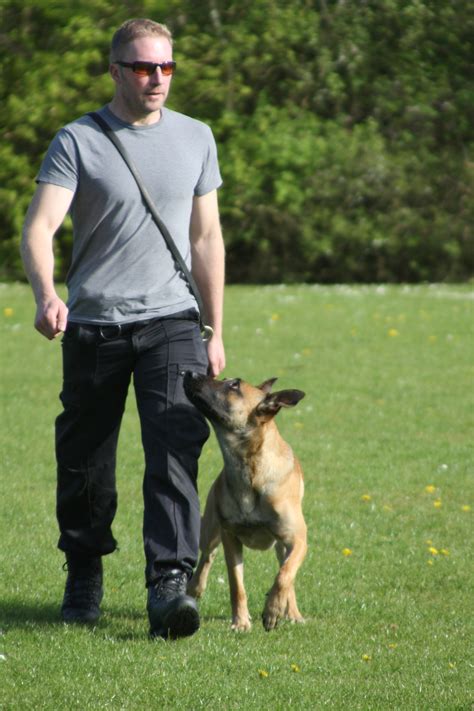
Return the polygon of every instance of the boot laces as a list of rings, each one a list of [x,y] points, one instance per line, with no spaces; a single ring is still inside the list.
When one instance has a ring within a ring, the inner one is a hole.
[[[155,589],[157,598],[165,600],[186,594],[187,580],[187,576],[184,571],[176,570],[170,570],[162,573],[156,582],[153,586]]]
[[[65,590],[63,607],[88,608],[93,604],[99,604],[102,591],[102,572],[100,563],[93,562],[89,564],[81,565],[71,564],[70,560],[63,565],[63,569],[67,570],[68,574]]]

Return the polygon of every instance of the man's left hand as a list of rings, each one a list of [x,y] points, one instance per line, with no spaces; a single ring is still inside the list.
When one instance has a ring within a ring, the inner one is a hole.
[[[217,377],[225,367],[225,353],[223,341],[221,337],[215,334],[214,334],[208,342],[207,347],[209,364],[208,371],[209,375],[213,377]]]

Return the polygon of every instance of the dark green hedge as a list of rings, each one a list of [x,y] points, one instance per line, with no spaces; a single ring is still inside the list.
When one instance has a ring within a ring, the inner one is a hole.
[[[18,246],[23,216],[34,189],[34,177],[50,139],[61,125],[109,100],[113,87],[106,71],[111,32],[127,17],[146,16],[168,23],[175,36],[175,53],[179,66],[168,105],[210,123],[216,135],[225,184],[219,198],[228,256],[228,281],[243,282],[316,281],[322,282],[433,281],[466,279],[473,275],[474,247],[472,239],[474,164],[472,155],[474,118],[473,65],[474,10],[470,0],[362,0],[358,2],[251,0],[236,2],[140,2],[112,3],[108,0],[81,0],[59,4],[38,0],[29,7],[18,0],[3,0],[0,36],[1,65],[0,92],[0,253],[2,278],[22,277]],[[56,240],[58,278],[65,277],[70,249],[70,227],[66,224]]]

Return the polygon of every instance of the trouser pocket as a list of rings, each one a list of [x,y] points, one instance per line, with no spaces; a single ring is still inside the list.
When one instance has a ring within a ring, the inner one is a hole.
[[[88,553],[92,555],[104,555],[115,550],[117,544],[112,534],[111,527],[117,508],[117,495],[115,485],[115,460],[95,467],[84,466],[77,468],[58,464],[57,517],[61,533],[58,546],[61,550]]]

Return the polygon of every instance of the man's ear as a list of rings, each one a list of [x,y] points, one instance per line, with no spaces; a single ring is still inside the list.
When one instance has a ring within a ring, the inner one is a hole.
[[[264,416],[271,417],[277,414],[281,407],[294,407],[305,395],[304,391],[296,390],[283,390],[272,394],[268,394],[262,402],[256,407],[256,414],[259,416]]]
[[[273,385],[276,382],[277,378],[275,377],[267,380],[256,387],[261,390],[265,393],[269,393],[270,392]]]
[[[120,78],[120,74],[118,66],[114,63],[110,63],[109,66],[109,73],[112,79],[117,83]]]

